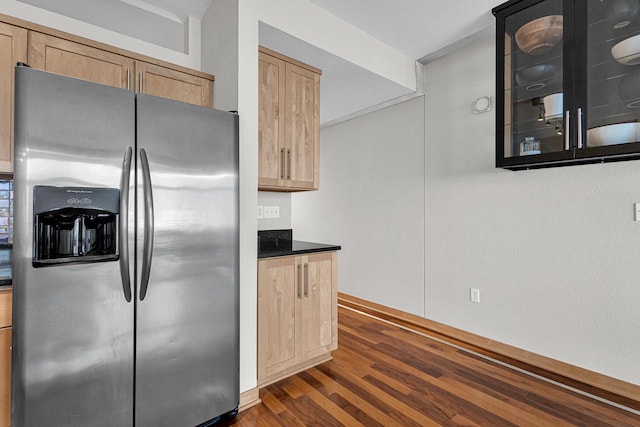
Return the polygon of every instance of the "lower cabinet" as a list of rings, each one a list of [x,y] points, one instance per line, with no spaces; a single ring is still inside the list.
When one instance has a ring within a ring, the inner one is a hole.
[[[0,329],[0,427],[9,427],[11,424],[11,351],[12,327],[8,327]]]
[[[263,386],[330,359],[330,352],[337,348],[337,252],[322,252],[300,256],[294,256],[264,259],[258,261],[258,385]]]
[[[12,292],[11,288],[0,289],[0,427],[9,427],[11,424],[11,353],[12,331],[11,325],[12,317]]]

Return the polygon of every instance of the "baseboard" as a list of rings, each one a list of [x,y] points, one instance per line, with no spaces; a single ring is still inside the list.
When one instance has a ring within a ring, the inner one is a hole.
[[[259,396],[259,388],[254,388],[243,392],[240,394],[239,413],[262,402]]]
[[[348,308],[354,309],[417,331],[452,343],[456,345],[560,383],[636,410],[640,410],[640,386],[518,348],[474,334],[437,322],[339,292],[338,297],[338,304]]]
[[[332,360],[330,352],[325,353],[327,354],[322,354],[297,365],[292,366],[287,369],[263,378],[258,378],[258,388],[262,388],[284,379],[325,362]],[[334,350],[335,348],[330,349]]]

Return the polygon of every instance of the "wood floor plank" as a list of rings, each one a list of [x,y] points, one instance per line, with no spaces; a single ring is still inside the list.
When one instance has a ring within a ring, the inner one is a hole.
[[[514,397],[527,404],[532,399],[536,401],[535,406],[539,408],[542,402],[551,402],[551,406],[555,406],[555,402],[568,399],[576,406],[576,411],[582,413],[578,418],[583,418],[585,413],[589,418],[604,419],[605,423],[613,422],[634,426],[636,416],[629,417],[627,412],[607,406],[605,411],[601,412],[603,406],[593,399],[575,399],[579,395],[544,381],[521,373],[467,352],[445,345],[439,345],[427,344],[421,341],[413,344],[430,353],[433,363],[445,372],[450,372],[461,381],[475,388],[481,388],[499,398],[498,391],[509,392],[502,395],[502,399],[509,398],[512,402]],[[401,347],[405,345],[404,340],[411,338],[412,332],[399,329],[383,332],[395,338],[400,339]],[[513,394],[511,387],[519,389],[527,389],[536,390],[535,392],[519,393]],[[508,384],[505,388],[503,381]]]
[[[418,391],[424,388],[415,375],[425,379],[432,378],[432,383],[446,391],[455,392],[447,383],[441,383],[442,376],[436,379],[419,371],[410,366],[406,366],[396,369],[386,369],[386,367],[395,365],[395,360],[387,357],[383,354],[378,352],[370,352],[360,357],[368,357],[368,360],[377,360],[383,363],[378,363],[373,366],[362,366],[357,363],[357,356],[349,349],[347,345],[343,345],[340,351],[350,355],[344,362],[347,367],[352,365],[364,375],[376,377],[379,381],[384,381],[395,390],[407,395],[412,390]],[[499,410],[506,419],[518,425],[540,425],[537,421],[530,421],[534,419],[539,419],[557,426],[569,425],[556,418],[531,408],[516,407],[512,408],[508,405],[504,405],[504,401],[492,397],[471,388],[464,389],[465,385],[459,384],[470,402],[480,402],[484,408],[488,406],[493,409]],[[446,422],[457,415],[454,410],[447,418],[439,421]],[[343,353],[336,361],[341,363],[338,359],[343,359]],[[384,375],[375,375],[379,373]],[[442,411],[442,408],[436,409]]]
[[[358,421],[331,400],[312,386],[315,381],[309,383],[301,376],[292,376],[291,380],[296,384],[298,389],[303,391],[305,395],[319,405],[323,410],[332,415],[339,423],[338,425],[357,425]]]
[[[332,375],[328,375],[322,370],[323,366],[319,366],[310,371],[314,377],[327,377],[334,381],[338,384],[338,389],[337,394],[343,399],[347,400],[356,407],[361,409],[371,417],[381,424],[386,426],[397,425],[397,421],[388,416],[384,409],[376,405],[369,402],[369,399],[365,399],[342,383],[338,381],[337,377]]]
[[[318,426],[460,426],[469,427],[536,426],[640,427],[640,415],[595,400],[425,336],[344,307],[339,307],[339,348],[333,352],[333,360],[266,387],[260,391],[261,404],[253,406],[221,426],[271,427]]]
[[[332,364],[331,368],[326,365],[317,368],[326,374],[329,371],[350,389],[357,393],[360,397],[384,411],[388,416],[394,420],[397,425],[422,427],[421,426],[435,426],[439,425],[431,419],[415,410],[409,405],[401,400],[394,399],[389,395],[370,383],[363,381],[359,377],[336,364]]]
[[[376,377],[381,380],[387,382],[400,392],[406,394],[410,393],[412,389],[400,379],[391,377],[380,370],[375,369],[372,367],[375,363],[374,361],[363,355],[359,355],[351,350],[344,347],[340,349],[340,357],[334,361],[344,368],[349,370],[356,374],[365,375],[370,375]]]
[[[271,412],[277,415],[281,413],[286,411],[287,409],[280,400],[275,397],[268,389],[263,393],[261,393],[261,398],[263,405],[267,406]]]
[[[385,426],[373,418],[366,412],[361,408],[356,406],[338,394],[334,393],[328,397],[333,401],[339,406],[346,412],[350,414],[353,418],[357,420],[359,424],[368,427],[380,427]]]

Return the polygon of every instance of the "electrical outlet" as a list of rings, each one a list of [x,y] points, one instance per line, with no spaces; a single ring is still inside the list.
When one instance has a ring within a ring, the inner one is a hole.
[[[264,210],[262,205],[258,205],[260,206],[257,206],[257,218],[260,219],[264,218]]]
[[[267,219],[276,219],[280,217],[279,212],[279,206],[264,206],[264,218]]]
[[[634,205],[634,212],[635,210],[634,220],[637,221],[635,222],[640,221],[640,203],[637,203],[637,201]]]
[[[478,289],[471,288],[470,291],[470,298],[472,302],[476,303],[480,303],[480,290]]]

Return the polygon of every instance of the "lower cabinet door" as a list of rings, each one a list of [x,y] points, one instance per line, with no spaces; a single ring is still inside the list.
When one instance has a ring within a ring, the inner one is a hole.
[[[258,376],[259,380],[280,372],[297,363],[297,352],[299,332],[299,323],[296,319],[299,311],[297,278],[296,277],[296,257],[282,257],[258,261]]]
[[[12,329],[10,326],[5,328],[0,329],[0,427],[9,427],[11,424],[11,351]]]
[[[335,349],[337,345],[337,296],[335,272],[335,252],[325,252],[301,257],[303,284],[303,297],[301,301],[301,319],[302,325],[301,346],[301,359],[306,360],[326,354]]]

